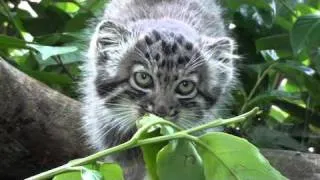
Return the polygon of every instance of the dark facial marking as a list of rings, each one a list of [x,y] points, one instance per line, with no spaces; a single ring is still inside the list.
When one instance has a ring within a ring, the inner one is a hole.
[[[111,105],[107,103],[117,103],[124,98],[128,98],[132,100],[138,100],[146,95],[144,94],[146,93],[133,89],[135,88],[129,87],[128,88],[121,92],[115,96],[114,96],[108,100],[109,101],[105,103],[106,106],[110,106]]]
[[[160,55],[161,54],[157,53],[154,58],[155,58],[156,61],[159,61],[160,59]]]
[[[190,58],[188,56],[184,56],[185,61],[188,62],[190,61]]]
[[[104,47],[114,44],[113,43],[112,39],[105,37],[103,38],[98,39],[97,43],[98,47],[101,47],[99,48]]]
[[[173,65],[173,60],[169,59],[166,64],[167,68],[168,69],[172,69]]]
[[[145,53],[145,56],[148,60],[150,58],[150,54],[149,53]]]
[[[162,41],[162,49],[165,55],[166,53],[167,55],[171,53],[171,49],[169,44],[168,44],[164,41]]]
[[[149,36],[145,36],[145,40],[148,45],[151,45],[153,43],[152,40]]]
[[[167,74],[164,79],[164,82],[168,82],[169,80],[169,76]]]
[[[178,46],[175,42],[172,46],[172,52],[175,53],[178,48]]]
[[[97,92],[99,96],[104,97],[109,93],[111,92],[119,86],[127,82],[128,79],[116,79],[108,81],[103,80],[103,79],[102,75],[98,76],[95,81],[96,89]]]
[[[198,91],[198,94],[203,97],[206,102],[206,108],[208,109],[210,108],[216,103],[217,99],[216,97],[218,97],[220,93],[216,94],[215,97],[212,96],[204,92],[200,91]]]
[[[136,100],[141,98],[146,95],[144,92],[133,89],[135,88],[131,88],[124,91],[124,93],[128,95],[131,99],[136,99]]]
[[[154,30],[153,29],[152,33],[154,36],[157,42],[158,41],[161,39],[160,33],[158,31]]]
[[[185,108],[193,108],[197,116],[197,118],[202,118],[203,114],[204,113],[200,110],[203,109],[199,103],[195,101],[191,100],[180,100],[181,107],[182,105]]]
[[[193,49],[193,44],[189,42],[187,42],[185,46],[185,48],[189,51]]]
[[[108,54],[106,53],[100,53],[98,56],[97,64],[98,66],[102,66],[105,65],[105,64],[109,58]]]
[[[184,64],[185,62],[185,58],[180,56],[178,59],[178,64]]]
[[[180,34],[177,38],[178,43],[181,44],[183,43],[184,39],[185,38],[181,35]]]
[[[166,63],[165,60],[163,60],[160,65],[160,67],[164,68],[162,67],[164,67]]]

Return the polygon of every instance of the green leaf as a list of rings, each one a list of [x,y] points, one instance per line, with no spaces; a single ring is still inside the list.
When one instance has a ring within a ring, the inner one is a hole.
[[[319,45],[320,39],[320,15],[318,14],[312,14],[314,15],[310,15],[299,17],[298,19],[294,25],[292,30],[291,33],[291,44],[295,54],[300,54],[303,49],[312,45],[314,45],[314,43],[318,43],[315,45]]]
[[[82,180],[103,180],[103,176],[101,175],[99,171],[87,169],[88,168],[84,168],[81,172],[81,176]]]
[[[83,9],[87,9],[91,10],[91,12],[95,14],[96,17],[100,15],[99,11],[100,11],[104,8],[106,3],[108,3],[109,0],[101,0],[97,1],[87,1],[83,4],[82,8],[83,6]]]
[[[150,144],[149,144],[141,146],[142,151],[145,164],[148,174],[149,178],[153,180],[159,180],[159,178],[157,174],[157,165],[156,161],[157,153],[168,143],[166,142],[160,142],[162,143]],[[142,139],[150,138],[160,136],[160,131],[159,129],[150,133],[146,133],[142,135],[141,136]]]
[[[158,165],[156,161],[158,152],[166,145],[167,145],[167,142],[161,142],[159,143],[153,144],[149,144],[141,146],[142,151],[145,164],[148,174],[149,177],[153,180],[159,180],[159,178],[157,174],[157,169]],[[158,128],[153,127],[146,133],[143,134],[139,137],[142,139],[150,138],[174,133],[175,131],[172,127],[164,125],[160,126],[156,127]],[[138,121],[137,122],[137,126],[138,128],[158,121],[163,121],[163,119],[159,117],[152,114],[148,114]],[[177,141],[173,140],[172,142],[173,144]]]
[[[276,34],[278,35],[273,35],[261,38],[256,40],[256,46],[257,50],[264,50],[273,49],[277,50],[281,49],[290,49],[290,47],[288,48],[288,43],[290,42],[289,35],[287,34]]]
[[[309,123],[314,125],[318,127],[320,127],[320,123],[319,118],[320,120],[320,114],[319,112],[315,112],[310,109],[307,109],[291,102],[285,101],[278,100],[274,101],[275,106],[276,105],[287,112],[292,116],[300,118],[300,119],[304,120],[307,118]]]
[[[56,47],[52,46],[45,46],[34,44],[28,44],[28,46],[40,52],[42,59],[45,60],[49,58],[50,57],[58,55],[66,54],[74,52],[75,52],[79,49],[77,47],[73,46]]]
[[[320,82],[317,78],[313,76],[315,71],[311,68],[298,64],[288,61],[285,63],[278,63],[272,67],[279,72],[282,72],[284,76],[291,80],[293,82],[297,84],[301,87],[306,87],[309,91],[312,97],[316,99],[320,100],[320,93],[319,95],[320,89]]]
[[[55,177],[51,180],[82,180],[81,175],[81,173],[79,172],[65,172],[67,173],[64,173],[54,176]]]
[[[300,15],[306,15],[319,13],[320,12],[316,9],[306,4],[300,3],[296,5],[296,10],[300,13],[302,14]]]
[[[64,26],[71,18],[71,16],[66,12],[61,9],[60,9],[54,5],[52,1],[45,3],[45,1],[41,1],[41,2],[42,3],[28,2],[38,15],[38,17],[36,18],[25,18],[21,19],[26,30],[34,36],[44,35],[53,33],[62,32],[64,32],[62,30]]]
[[[52,33],[54,34],[49,34],[41,36],[38,36],[34,37],[34,41],[40,44],[45,45],[52,45],[59,44],[64,43],[62,44],[69,43],[73,42],[77,40],[77,35],[76,37],[75,33]]]
[[[276,16],[275,20],[275,24],[279,25],[279,26],[288,31],[292,29],[293,25],[293,22],[292,22],[288,20],[283,17],[279,16]]]
[[[75,3],[71,2],[58,2],[54,4],[56,5],[54,6],[56,6],[64,11],[68,13],[76,13],[79,9],[79,8]]]
[[[281,51],[282,54],[292,54],[292,50],[290,44],[290,38],[288,34],[276,34],[278,35],[274,35],[261,38],[256,40],[256,47],[257,51],[268,50],[272,50]]]
[[[100,165],[99,170],[102,175],[104,180],[124,180],[122,168],[117,164],[105,163]]]
[[[286,100],[293,101],[300,100],[300,93],[288,93],[288,92],[273,90],[275,91],[267,91],[261,94],[257,95],[252,99],[248,102],[247,109],[245,110],[261,105],[265,105],[275,100]]]
[[[253,22],[261,27],[264,27],[271,28],[272,25],[275,19],[274,18],[274,13],[275,12],[264,9],[260,9],[256,7],[244,4],[244,5],[241,6],[239,11],[242,16],[247,20],[251,22],[248,22],[248,25]]]
[[[33,71],[25,68],[19,67],[19,69],[27,74],[32,77],[48,85],[57,85],[61,86],[66,87],[70,86],[72,83],[72,79],[69,77],[65,75],[55,73],[51,72],[37,71]]]
[[[96,175],[97,177],[101,176],[99,172],[95,170],[97,166],[97,164],[95,163],[90,163],[92,164],[87,164],[83,166],[75,167],[74,172],[67,172],[59,174],[53,177],[53,180],[101,180],[99,179],[94,179],[95,177]],[[77,159],[74,159],[69,162],[76,161],[77,161]],[[119,179],[114,179],[117,180]],[[92,177],[93,175],[94,177]]]
[[[195,147],[191,142],[184,140],[179,140],[176,146],[171,142],[160,151],[157,156],[157,172],[160,180],[176,180],[180,179],[189,180],[205,180],[201,157],[199,155]]]
[[[28,49],[32,49],[32,48],[27,46],[26,44],[27,42],[23,40],[8,36],[4,35],[0,35],[0,47],[1,49],[6,48],[17,48]]]
[[[74,32],[78,31],[87,27],[88,21],[89,19],[93,18],[93,14],[90,12],[85,12],[87,13],[80,12],[82,13],[79,13],[73,18],[69,21],[67,22],[64,31],[67,32]]]
[[[314,67],[317,71],[317,72],[320,76],[320,47],[316,47],[318,48],[314,48],[310,49],[309,56],[312,63]]]
[[[204,166],[205,175],[207,180],[217,179],[240,180],[252,179],[267,180],[275,180],[286,179],[276,170],[272,167],[266,159],[262,156],[257,148],[251,144],[246,140],[235,136],[223,133],[208,133],[208,134],[201,136],[200,139],[204,144],[205,142],[206,147],[197,147],[199,153],[202,158]]]

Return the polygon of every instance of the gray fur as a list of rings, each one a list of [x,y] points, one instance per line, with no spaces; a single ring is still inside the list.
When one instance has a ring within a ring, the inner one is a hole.
[[[145,113],[150,112],[164,117],[185,128],[193,127],[223,115],[225,111],[225,106],[230,99],[230,92],[236,84],[236,74],[234,63],[237,56],[233,54],[235,46],[234,42],[228,35],[221,18],[221,10],[213,0],[119,0],[108,3],[105,12],[92,35],[89,49],[87,55],[88,59],[83,67],[84,72],[83,91],[84,97],[83,116],[84,128],[90,145],[98,150],[107,148],[129,140],[135,131],[135,121]],[[141,155],[138,149],[134,149],[122,154],[112,157],[126,168],[126,179],[142,179],[144,170]],[[134,75],[142,72],[150,76],[153,82],[146,88],[138,85]],[[191,82],[196,86],[189,94],[182,94],[179,88],[184,81]]]

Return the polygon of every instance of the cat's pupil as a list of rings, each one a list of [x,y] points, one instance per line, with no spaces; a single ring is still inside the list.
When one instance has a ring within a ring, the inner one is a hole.
[[[181,84],[185,87],[187,87],[191,84],[190,83],[185,81]]]
[[[144,73],[141,74],[142,79],[144,79],[144,81],[147,77],[148,76]]]

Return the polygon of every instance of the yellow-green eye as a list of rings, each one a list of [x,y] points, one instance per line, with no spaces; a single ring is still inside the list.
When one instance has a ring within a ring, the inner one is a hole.
[[[180,82],[180,83],[177,88],[176,91],[178,93],[182,95],[186,95],[190,94],[194,91],[195,87],[195,83],[191,81],[183,80],[185,81]]]
[[[142,88],[149,88],[153,85],[153,81],[151,76],[148,73],[144,72],[136,72],[134,75],[134,79],[137,85],[141,87]]]

